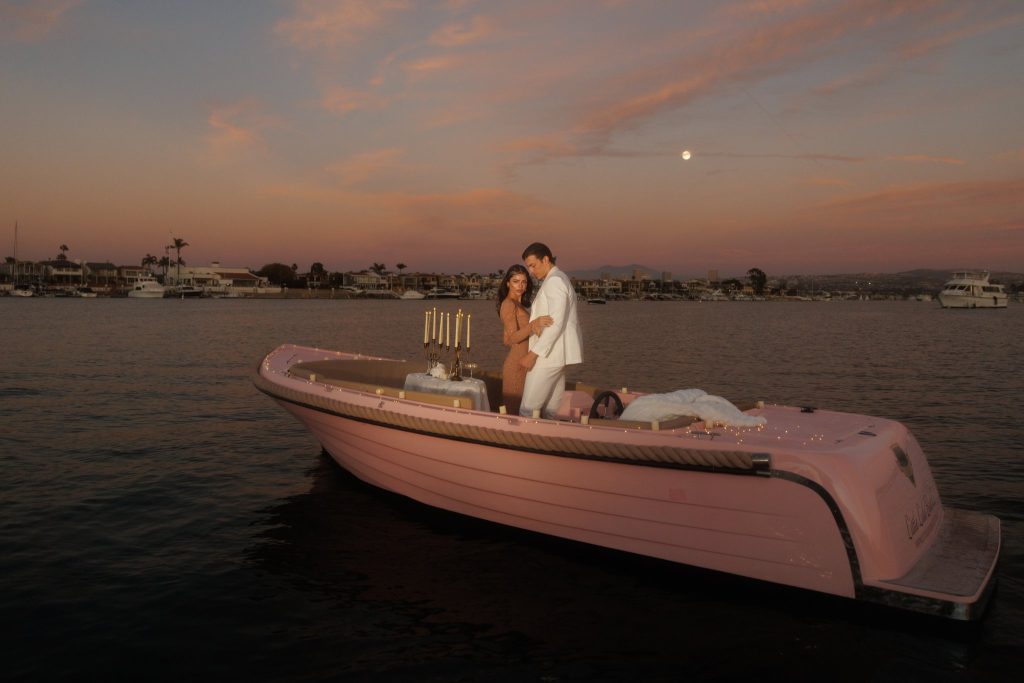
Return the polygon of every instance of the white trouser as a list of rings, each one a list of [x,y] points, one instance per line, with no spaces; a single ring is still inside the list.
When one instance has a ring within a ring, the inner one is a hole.
[[[534,409],[541,409],[543,418],[553,418],[560,407],[564,390],[566,366],[547,366],[535,365],[526,375],[524,388],[520,411],[520,415],[526,417],[532,417]]]

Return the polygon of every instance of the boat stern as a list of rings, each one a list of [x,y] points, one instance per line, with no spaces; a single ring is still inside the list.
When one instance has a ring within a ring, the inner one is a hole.
[[[839,507],[846,522],[853,551],[850,559],[860,577],[855,590],[856,598],[960,620],[976,619],[982,614],[994,582],[1001,545],[1001,529],[998,517],[944,506],[922,448],[909,430],[899,422],[879,419],[869,428],[856,433],[860,441],[844,459],[844,480],[856,485],[836,491]]]
[[[877,581],[863,587],[864,599],[914,611],[929,613],[959,620],[975,620],[983,614],[994,585],[1001,544],[1001,524],[996,516],[949,507],[942,509],[942,516],[929,546],[906,573],[897,578]]]

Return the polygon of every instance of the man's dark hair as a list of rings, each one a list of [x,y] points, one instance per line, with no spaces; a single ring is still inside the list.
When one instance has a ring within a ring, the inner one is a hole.
[[[556,259],[552,254],[549,248],[545,244],[538,242],[534,242],[525,249],[522,255],[522,260],[524,260],[529,256],[533,256],[540,260],[546,257],[554,264]]]

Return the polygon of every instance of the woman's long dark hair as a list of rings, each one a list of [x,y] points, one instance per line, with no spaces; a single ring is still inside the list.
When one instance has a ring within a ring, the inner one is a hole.
[[[522,274],[526,279],[526,284],[525,289],[521,298],[521,303],[524,308],[529,308],[532,302],[533,284],[530,274],[524,266],[520,264],[514,264],[509,266],[498,289],[497,300],[497,307],[499,315],[502,303],[508,295],[509,291],[509,282],[512,277],[517,274]]]

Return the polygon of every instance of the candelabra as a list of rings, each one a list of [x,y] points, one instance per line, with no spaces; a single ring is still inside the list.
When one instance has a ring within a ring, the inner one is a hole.
[[[454,351],[451,341],[451,314],[441,313],[439,320],[436,308],[431,311],[426,311],[424,315],[424,326],[423,349],[427,365],[427,373],[433,375],[439,365],[442,352],[446,354]],[[462,334],[465,334],[465,354],[468,361],[470,350],[471,328],[471,315],[465,317],[460,308],[456,315],[454,352],[450,369],[447,373],[447,379],[454,381],[463,381],[462,371],[465,366],[469,369],[472,377],[472,369],[477,365],[470,363],[463,364]]]
[[[463,378],[461,374],[462,368],[461,349],[457,345],[454,351],[454,356],[449,377],[450,380],[455,381],[463,381]],[[466,352],[468,356],[469,350],[467,346]]]
[[[431,372],[438,364],[440,356],[440,347],[436,340],[425,341],[423,345],[424,353],[427,364],[426,374],[431,374]]]

